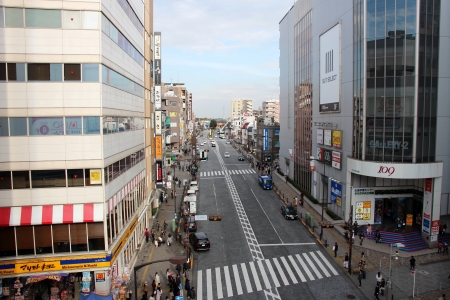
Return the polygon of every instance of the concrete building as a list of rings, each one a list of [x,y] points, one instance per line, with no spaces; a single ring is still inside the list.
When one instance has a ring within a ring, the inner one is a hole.
[[[154,187],[152,150],[152,133],[150,116],[153,106],[151,102],[153,49],[153,1],[109,1],[85,0],[81,1],[32,1],[32,8],[21,1],[7,1],[0,9],[0,37],[2,61],[0,65],[1,106],[0,219],[0,277],[5,287],[11,277],[92,271],[104,281],[93,281],[97,292],[109,292],[111,280],[128,272],[135,262],[139,245],[151,214]]]
[[[267,100],[262,103],[262,117],[267,118],[273,118],[275,123],[276,122],[279,123],[279,115],[280,113],[279,109],[280,105],[279,104],[279,100]]]
[[[251,115],[253,111],[253,101],[251,100],[242,99],[239,99],[235,100],[231,100],[231,117],[238,117],[243,115],[246,113],[249,115]]]
[[[280,22],[280,80],[281,130],[280,169],[291,176],[301,187],[320,201],[331,202],[328,208],[344,219],[348,218],[352,206],[354,219],[361,224],[373,224],[375,228],[390,230],[399,229],[419,232],[430,247],[436,246],[439,223],[450,213],[449,199],[450,187],[447,183],[450,179],[450,140],[447,132],[450,123],[449,80],[449,69],[445,67],[450,63],[449,40],[450,20],[436,17],[450,10],[450,2],[414,0],[399,1],[351,0],[339,1],[298,0]],[[315,160],[315,171],[309,176],[310,156]]]

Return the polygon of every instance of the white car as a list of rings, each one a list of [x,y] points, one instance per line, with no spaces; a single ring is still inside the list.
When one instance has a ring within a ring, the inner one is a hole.
[[[230,141],[227,141],[226,144],[230,144]]]
[[[230,156],[229,152],[225,152],[224,155],[225,158],[229,158]]]

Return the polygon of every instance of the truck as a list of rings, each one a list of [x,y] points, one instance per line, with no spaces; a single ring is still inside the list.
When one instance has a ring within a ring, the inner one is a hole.
[[[267,175],[258,175],[258,182],[261,187],[265,190],[271,190],[273,186],[272,179],[273,178]]]

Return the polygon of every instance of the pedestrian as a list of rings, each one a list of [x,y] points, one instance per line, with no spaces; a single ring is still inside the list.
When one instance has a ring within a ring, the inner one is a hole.
[[[171,245],[173,241],[172,235],[169,233],[167,240],[167,245],[170,246],[171,246]]]
[[[146,228],[144,234],[144,235],[146,239],[147,244],[149,240],[150,233],[148,229],[149,228]]]
[[[361,252],[361,261],[365,261],[365,253],[363,252]]]
[[[185,289],[187,292],[187,297],[190,298],[190,294],[191,290],[190,283],[189,279],[186,279],[185,284]]]
[[[380,292],[383,297],[384,295],[385,285],[386,283],[384,278],[382,278],[380,285]]]
[[[148,286],[147,281],[144,282],[143,291],[145,299],[149,298],[148,297]]]
[[[333,247],[334,253],[334,257],[337,257],[338,245],[336,241]]]
[[[190,299],[195,300],[196,298],[196,292],[195,287],[191,287],[190,294]]]
[[[178,277],[180,275],[182,268],[180,264],[177,264],[176,267],[177,273],[178,271]]]
[[[167,267],[166,273],[166,277],[168,284],[170,282],[169,278],[171,275],[170,269],[168,268]]]
[[[168,224],[164,219],[163,226],[163,230],[166,231],[168,226]]]
[[[376,230],[376,243],[381,243],[381,232],[378,230]]]
[[[372,228],[371,224],[368,224],[367,229],[367,235],[370,236],[372,235]]]
[[[346,253],[344,259],[344,268],[347,269],[348,269],[349,257],[348,253]]]
[[[155,300],[160,300],[161,298],[162,293],[161,288],[162,287],[157,287],[156,292],[154,295],[155,296]]]
[[[179,286],[180,286],[181,280],[179,273],[176,278],[176,285]]]
[[[183,273],[185,277],[188,277],[187,274],[188,269],[189,271],[189,263],[185,262],[183,265]]]
[[[411,256],[410,263],[410,270],[414,270],[415,268],[415,260],[414,256]]]
[[[156,228],[156,232],[160,232],[159,231],[160,226],[159,221],[157,221],[155,226]]]
[[[360,247],[363,243],[364,239],[364,232],[359,232],[360,242]]]
[[[443,254],[449,254],[448,249],[448,245],[444,240],[443,250],[444,248]]]
[[[155,284],[158,285],[161,283],[160,276],[157,271],[155,274]]]
[[[377,284],[381,284],[381,282],[383,278],[381,274],[381,272],[378,272],[376,276]]]
[[[180,189],[181,185],[181,180],[179,178],[178,182],[178,186]]]
[[[155,280],[153,280],[152,283],[152,297],[155,293],[156,289],[157,286]]]
[[[361,287],[361,282],[363,278],[363,275],[361,269],[358,275],[359,287],[360,289]]]
[[[379,296],[378,298],[379,294],[379,288],[378,283],[375,287],[374,295],[376,300],[379,300]]]
[[[151,235],[151,239],[152,243],[154,243],[155,237],[155,230],[156,229],[152,228]]]

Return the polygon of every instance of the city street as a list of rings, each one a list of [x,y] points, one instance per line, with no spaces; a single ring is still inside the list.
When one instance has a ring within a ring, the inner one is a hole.
[[[356,286],[347,282],[347,276],[342,276],[342,270],[323,248],[316,243],[316,239],[297,221],[286,221],[280,212],[282,203],[272,190],[264,190],[258,185],[257,174],[247,161],[238,161],[239,153],[224,139],[214,138],[218,146],[212,147],[204,132],[204,138],[198,138],[199,144],[206,139],[208,144],[199,148],[209,149],[209,160],[200,162],[198,177],[200,187],[198,205],[198,215],[222,214],[222,221],[197,221],[199,231],[207,233],[211,246],[209,251],[195,253],[195,265],[193,271],[193,286],[197,287],[198,299],[218,299],[225,298],[248,299],[292,299],[300,297],[306,299],[349,299],[347,295],[354,295],[356,299],[360,299]],[[230,152],[230,158],[224,158],[224,152]]]

